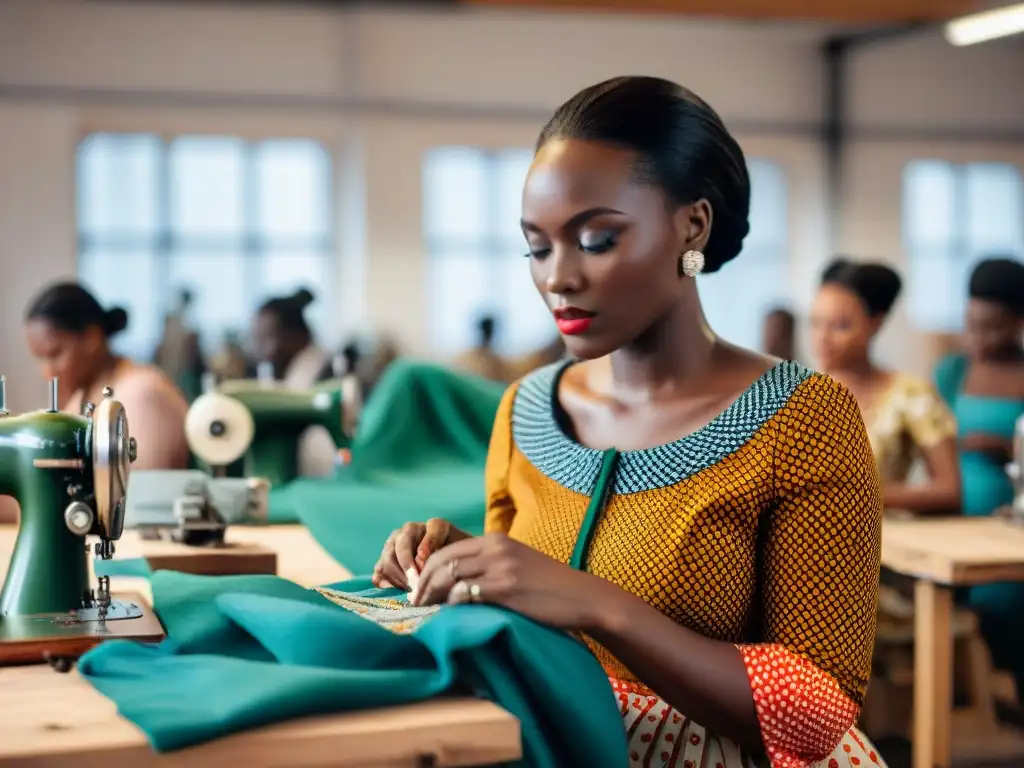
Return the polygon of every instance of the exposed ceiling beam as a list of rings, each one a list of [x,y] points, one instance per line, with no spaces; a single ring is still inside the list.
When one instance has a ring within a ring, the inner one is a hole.
[[[977,0],[460,0],[463,5],[561,11],[608,11],[628,13],[678,14],[711,17],[760,20],[777,19],[836,22],[861,24],[944,21],[976,9]]]

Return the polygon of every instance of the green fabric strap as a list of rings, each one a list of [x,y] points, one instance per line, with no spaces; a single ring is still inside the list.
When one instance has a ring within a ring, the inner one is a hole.
[[[585,514],[569,564],[577,570],[585,570],[586,562],[591,542],[599,520],[606,504],[619,455],[618,451],[613,448],[604,453],[601,469],[595,484],[591,499]]]

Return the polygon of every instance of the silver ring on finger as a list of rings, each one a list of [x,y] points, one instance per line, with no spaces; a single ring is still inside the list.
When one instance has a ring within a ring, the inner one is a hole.
[[[468,585],[468,591],[470,602],[474,603],[478,603],[482,602],[482,591],[480,585],[476,583],[472,583]]]

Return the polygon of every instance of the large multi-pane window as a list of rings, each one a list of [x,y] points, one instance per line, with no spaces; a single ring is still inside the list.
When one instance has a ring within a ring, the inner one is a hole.
[[[424,228],[430,260],[431,337],[435,351],[448,356],[475,345],[474,321],[485,313],[495,314],[501,326],[496,344],[504,354],[523,354],[547,344],[557,335],[551,318],[531,280],[524,239],[519,227],[521,190],[533,155],[527,150],[492,151],[466,147],[441,147],[427,154],[424,167]],[[728,265],[718,274],[700,278],[699,283],[708,317],[717,332],[735,343],[757,346],[764,313],[777,303],[785,303],[789,290],[788,214],[786,177],[781,166],[756,158],[749,163],[752,185],[751,227],[740,265]]]
[[[969,273],[978,261],[989,256],[1008,256],[1024,260],[1024,183],[1020,168],[1007,163],[973,163],[960,165],[938,160],[918,160],[908,164],[903,171],[903,239],[909,262],[908,309],[914,324],[923,331],[950,332],[962,329]]]
[[[183,135],[167,141],[152,134],[92,134],[81,143],[77,159],[79,278],[107,305],[122,305],[130,314],[129,328],[116,341],[123,353],[148,359],[161,339],[164,315],[173,309],[181,289],[194,293],[190,319],[208,352],[228,332],[245,333],[254,310],[266,297],[289,294],[299,287],[308,287],[321,298],[308,309],[310,322],[321,332],[328,328],[331,279],[334,258],[332,168],[330,153],[319,143],[304,139],[275,139],[252,142],[229,136]]]
[[[427,154],[424,169],[424,228],[430,261],[429,286],[431,337],[435,351],[448,356],[476,345],[474,323],[484,314],[493,314],[500,323],[495,345],[505,354],[522,354],[549,343],[556,334],[549,314],[532,283],[523,235],[519,226],[522,188],[533,155],[527,150],[490,151],[465,147],[441,147]]]

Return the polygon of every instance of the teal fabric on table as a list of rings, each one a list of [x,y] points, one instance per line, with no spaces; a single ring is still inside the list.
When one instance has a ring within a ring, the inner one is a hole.
[[[490,606],[447,606],[427,620],[411,635],[397,635],[291,582],[272,576],[204,577],[157,570],[152,576],[154,606],[169,633],[166,642],[152,646],[126,641],[109,641],[89,651],[78,663],[82,676],[116,704],[120,714],[141,729],[158,752],[170,751],[259,726],[300,717],[410,703],[448,692],[468,691],[497,703],[521,720],[525,766],[626,765],[626,739],[618,706],[605,673],[589,651],[570,635],[538,625],[517,614]],[[370,596],[398,594],[370,589],[366,579],[333,585],[345,591]]]
[[[391,364],[366,404],[352,448],[352,461],[330,478],[303,478],[270,492],[270,515],[272,522],[301,522],[329,554],[354,573],[369,573],[389,532],[405,523],[440,515],[470,534],[482,533],[485,508],[483,474],[491,429],[505,386],[427,363],[403,360]]]
[[[138,577],[149,578],[153,572],[145,558],[131,558],[129,559],[95,560],[94,564],[95,576],[122,577]]]

